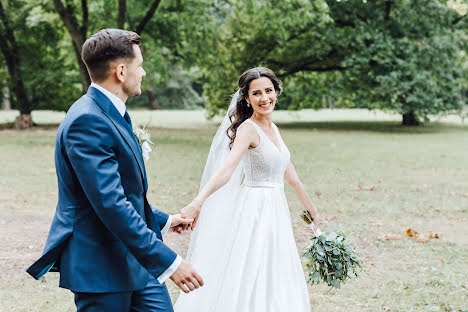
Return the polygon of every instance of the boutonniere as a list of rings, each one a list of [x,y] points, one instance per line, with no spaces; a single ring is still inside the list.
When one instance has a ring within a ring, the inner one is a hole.
[[[135,136],[136,137],[141,149],[143,157],[147,160],[149,159],[149,154],[152,150],[149,144],[154,145],[150,138],[150,134],[146,131],[145,126],[138,126],[133,129]]]

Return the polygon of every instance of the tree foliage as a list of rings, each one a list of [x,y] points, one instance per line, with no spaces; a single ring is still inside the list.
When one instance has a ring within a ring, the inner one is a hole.
[[[353,53],[345,58],[343,63],[347,69],[341,72],[342,87],[355,98],[353,102],[367,107],[394,111],[403,115],[403,124],[417,124],[417,117],[424,118],[460,108],[460,80],[461,76],[457,55],[460,49],[461,38],[453,24],[459,17],[458,13],[447,6],[443,1],[421,0],[408,1],[404,0],[364,2],[359,1],[329,2],[333,20],[338,21],[351,31],[353,40],[348,42],[353,49]]]
[[[326,0],[305,1],[295,0],[279,3],[269,0],[258,1],[236,1],[229,6],[227,17],[220,23],[218,35],[212,38],[211,51],[206,59],[208,109],[214,115],[225,108],[228,96],[236,90],[235,81],[245,69],[260,65],[270,66],[284,80],[286,89],[280,103],[287,108],[320,107],[331,105],[376,108],[394,111],[411,118],[403,121],[416,124],[418,117],[425,118],[431,115],[461,108],[460,95],[462,74],[460,70],[459,54],[462,49],[466,27],[464,15],[451,8],[446,1],[424,0],[379,0],[373,1],[351,0],[346,1]]]
[[[6,13],[5,19],[9,27],[4,24],[0,29],[2,40],[9,35],[11,43],[14,38],[15,45],[2,45],[3,64],[7,67],[11,67],[11,57],[14,56],[13,65],[17,68],[15,73],[10,72],[8,81],[10,85],[14,107],[20,110],[21,114],[29,114],[34,109],[63,109],[63,104],[79,96],[81,92],[76,87],[76,83],[80,81],[76,76],[76,72],[68,60],[70,55],[64,47],[64,30],[54,24],[59,22],[57,16],[47,13],[34,1],[19,1],[11,0],[4,3],[3,7]],[[18,81],[25,87],[22,91],[17,87]]]
[[[224,112],[241,73],[251,67],[264,66],[272,68],[284,82],[285,91],[279,99],[279,109],[338,107],[355,107],[393,111],[404,115],[404,123],[413,124],[429,116],[460,109],[468,91],[468,31],[467,4],[460,0],[293,0],[284,1],[262,0],[182,0],[175,1],[137,0],[0,0],[6,13],[1,16],[0,35],[3,42],[0,63],[7,72],[13,103],[23,114],[41,108],[66,110],[89,85],[89,77],[80,58],[81,46],[87,37],[102,28],[115,27],[136,30],[142,37],[142,48],[147,76],[143,81],[143,96],[130,100],[129,105],[163,108],[193,108],[205,105],[210,116]]]

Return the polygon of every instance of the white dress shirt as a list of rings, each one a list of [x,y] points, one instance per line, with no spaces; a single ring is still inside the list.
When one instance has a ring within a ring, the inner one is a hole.
[[[92,82],[90,86],[95,88],[102,92],[112,103],[116,108],[122,117],[125,115],[126,110],[126,106],[124,102],[117,96],[111,92],[96,83]],[[162,284],[176,271],[182,262],[182,259],[178,254],[175,260],[157,279],[159,283]],[[172,216],[170,215],[164,227],[161,231],[161,235],[164,236],[168,231],[172,222]]]

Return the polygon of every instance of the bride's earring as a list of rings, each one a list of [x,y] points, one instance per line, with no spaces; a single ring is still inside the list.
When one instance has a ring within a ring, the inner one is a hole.
[[[247,103],[247,107],[250,107],[251,106],[250,103]]]

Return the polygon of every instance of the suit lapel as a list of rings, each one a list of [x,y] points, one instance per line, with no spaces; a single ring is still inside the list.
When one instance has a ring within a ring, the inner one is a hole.
[[[144,186],[145,193],[147,189],[147,185],[145,168],[140,147],[134,135],[132,130],[124,119],[109,99],[101,92],[95,88],[89,87],[87,94],[89,96],[97,103],[115,126],[121,135],[125,140],[130,147],[135,158],[139,166]]]

